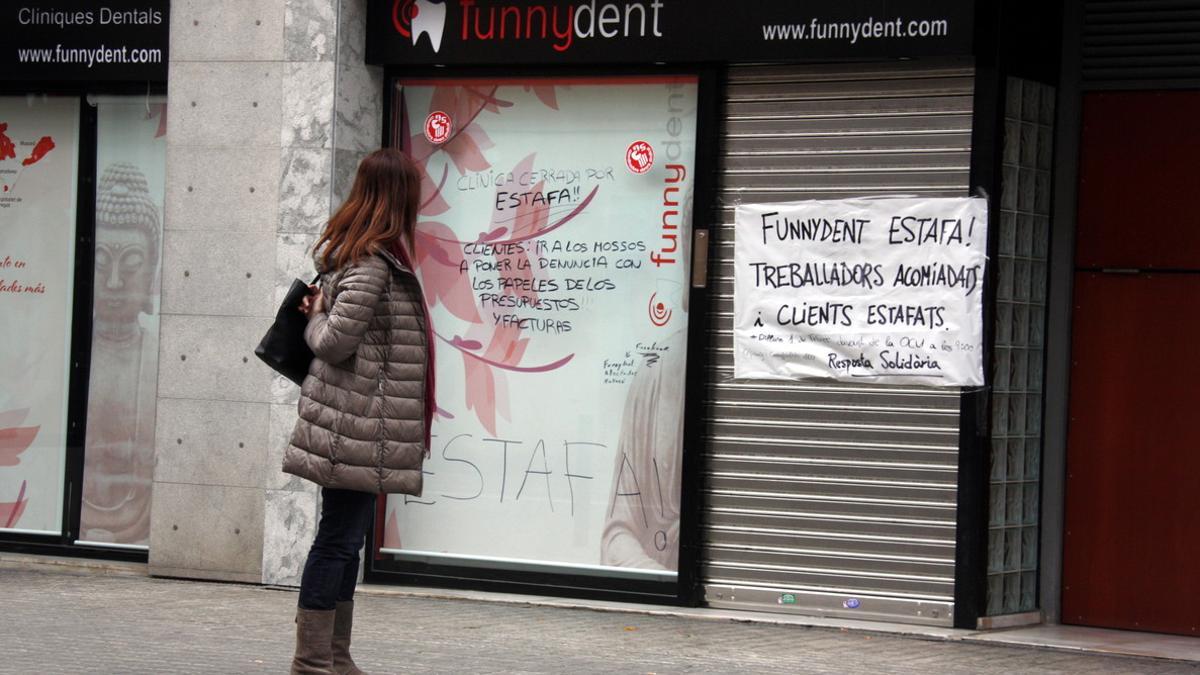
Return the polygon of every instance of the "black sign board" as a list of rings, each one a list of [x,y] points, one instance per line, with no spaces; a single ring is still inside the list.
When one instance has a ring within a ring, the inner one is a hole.
[[[973,2],[969,0],[684,0],[369,0],[367,62],[378,64],[563,64],[607,63],[791,61],[836,58],[879,58],[966,55],[972,53]]]
[[[1,0],[0,8],[0,81],[82,82],[165,82],[167,78],[169,23],[169,0]]]

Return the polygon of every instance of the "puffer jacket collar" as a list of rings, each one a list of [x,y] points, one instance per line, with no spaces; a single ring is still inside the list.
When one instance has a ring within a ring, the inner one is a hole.
[[[414,272],[409,266],[405,264],[389,250],[385,248],[377,251],[375,254],[381,257],[396,270],[410,274],[414,274]],[[332,271],[325,268],[322,258],[319,252],[313,251],[313,260],[317,271],[323,274]]]
[[[385,249],[382,249],[376,253],[396,269],[409,274],[413,274],[413,270],[403,263],[389,250]]]

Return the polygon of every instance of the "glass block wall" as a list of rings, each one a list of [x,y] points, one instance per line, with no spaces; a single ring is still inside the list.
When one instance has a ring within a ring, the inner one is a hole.
[[[988,581],[987,615],[1009,614],[1037,609],[1037,586],[1044,365],[1051,171],[1053,153],[1054,87],[1011,77],[1007,82],[1000,206],[998,254],[992,264],[996,265],[996,300],[990,472]]]

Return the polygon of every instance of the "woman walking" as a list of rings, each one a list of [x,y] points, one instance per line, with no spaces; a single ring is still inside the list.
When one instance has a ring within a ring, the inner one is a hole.
[[[422,463],[427,454],[433,403],[430,329],[421,292],[409,257],[420,193],[420,175],[410,159],[398,149],[382,149],[361,161],[350,195],[333,216],[313,249],[321,280],[299,307],[308,317],[305,339],[315,356],[300,390],[299,417],[284,457],[283,470],[321,485],[322,505],[318,529],[303,572],[297,614],[297,643],[291,673],[360,673],[349,654],[355,588],[361,549],[379,493],[421,494]]]

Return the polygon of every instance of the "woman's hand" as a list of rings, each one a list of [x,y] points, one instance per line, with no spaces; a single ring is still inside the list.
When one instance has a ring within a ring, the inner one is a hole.
[[[315,285],[309,285],[310,294],[302,299],[299,309],[305,316],[311,319],[315,315],[325,311],[325,303],[324,296],[319,287]]]

